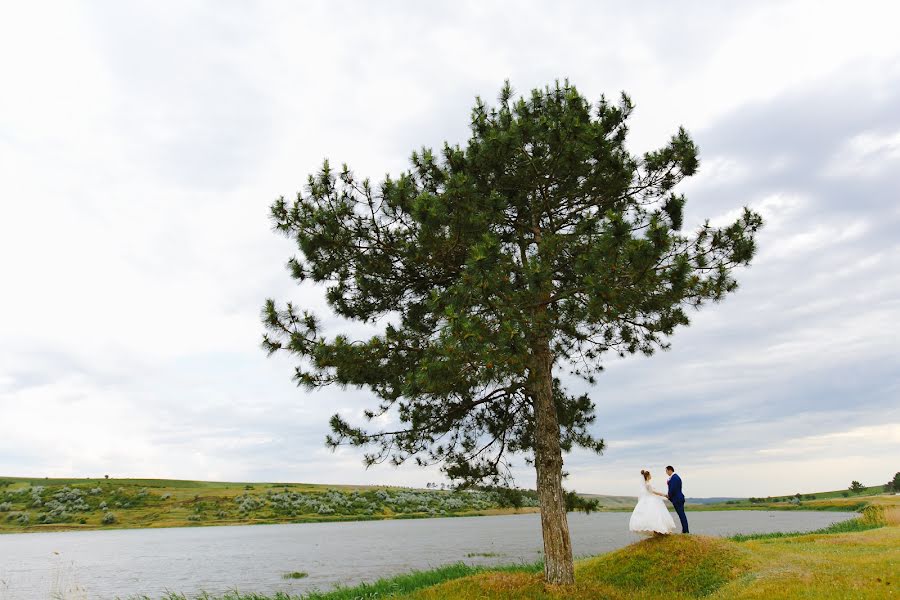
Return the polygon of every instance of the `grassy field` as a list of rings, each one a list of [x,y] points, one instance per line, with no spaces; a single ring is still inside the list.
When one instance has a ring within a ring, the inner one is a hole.
[[[512,508],[498,493],[487,491],[456,492],[380,486],[351,486],[290,483],[243,483],[142,479],[45,479],[2,477],[0,481],[0,533],[109,528],[131,528],[312,522],[505,514],[536,511],[536,497],[523,493],[521,508]]]
[[[764,498],[751,498],[710,503],[687,503],[689,511],[755,510],[816,510],[857,511],[866,506],[870,497],[883,494],[883,486],[871,486],[865,488],[858,494],[845,489],[832,491],[811,493],[787,496],[772,496]],[[638,499],[632,496],[620,496],[580,494],[586,498],[599,500],[601,511],[632,511]]]
[[[864,487],[859,493],[851,493],[848,489],[803,494],[799,493],[787,496],[774,496],[736,500],[706,505],[716,510],[724,510],[735,509],[744,510],[748,509],[785,510],[800,508],[807,510],[828,510],[835,506],[843,507],[855,505],[860,507],[864,506],[870,497],[883,494],[883,486]]]
[[[297,483],[249,483],[148,479],[57,479],[0,477],[0,533],[108,528],[132,528],[313,522],[508,514],[538,511],[535,492],[526,491],[519,495],[520,507],[514,508],[503,494],[489,491],[458,492],[379,486],[325,485]],[[802,495],[803,500],[786,501],[781,497],[710,504],[689,504],[689,511],[730,510],[861,510],[877,488],[869,488],[861,494],[844,496],[842,490]],[[579,494],[585,498],[598,500],[600,511],[631,511],[636,501],[635,497],[586,494]]]

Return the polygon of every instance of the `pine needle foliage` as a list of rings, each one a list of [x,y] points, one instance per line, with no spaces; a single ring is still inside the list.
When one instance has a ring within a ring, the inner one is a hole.
[[[707,222],[692,232],[683,231],[684,196],[675,192],[677,183],[698,171],[698,148],[685,130],[680,128],[662,148],[636,157],[626,149],[627,124],[634,107],[628,96],[591,103],[566,80],[516,99],[507,81],[493,107],[478,99],[471,113],[471,136],[464,146],[445,144],[438,153],[426,147],[412,153],[410,170],[376,184],[356,176],[347,165],[335,170],[327,160],[292,202],[280,197],[270,208],[274,229],[297,243],[298,253],[287,262],[293,279],[325,284],[327,303],[338,317],[379,327],[379,333],[363,340],[324,331],[320,317],[301,305],[267,299],[263,311],[265,350],[298,356],[295,382],[310,389],[333,385],[368,388],[379,401],[364,416],[370,423],[387,414],[395,425],[377,429],[333,415],[326,444],[366,447],[365,462],[439,464],[449,478],[465,484],[509,479],[510,456],[521,455],[538,470],[538,491],[551,489],[554,502],[561,503],[561,454],[579,446],[601,454],[605,443],[591,431],[595,406],[589,395],[570,395],[552,369],[564,368],[594,384],[606,355],[649,354],[668,347],[675,328],[689,324],[689,310],[720,300],[738,287],[732,270],[751,263],[762,218],[747,208],[732,223],[717,228]]]

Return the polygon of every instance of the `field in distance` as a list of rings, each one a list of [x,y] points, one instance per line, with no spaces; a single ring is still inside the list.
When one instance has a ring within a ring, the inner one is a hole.
[[[240,483],[157,479],[73,478],[32,478],[0,477],[0,533],[77,529],[158,527],[304,522],[486,515],[537,511],[536,493],[528,490],[480,489],[459,492],[386,486],[334,485],[270,482]]]
[[[459,491],[382,486],[336,485],[271,482],[241,483],[158,479],[54,478],[0,477],[0,533],[75,529],[128,528],[285,523],[511,514],[538,511],[537,494],[531,490],[511,490],[500,488]],[[869,497],[882,491],[879,485],[854,494],[838,491],[765,498],[735,499],[717,503],[689,504],[688,510],[743,510],[747,509],[808,510],[860,510]],[[637,500],[631,496],[579,494],[584,499],[598,501],[597,511],[631,511]]]

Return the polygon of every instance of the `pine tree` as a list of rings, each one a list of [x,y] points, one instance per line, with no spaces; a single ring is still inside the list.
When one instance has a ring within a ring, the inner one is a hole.
[[[471,136],[465,147],[445,144],[440,154],[426,148],[412,154],[410,170],[373,186],[368,179],[359,180],[346,165],[336,172],[327,161],[293,202],[280,198],[270,207],[275,229],[296,242],[300,253],[287,262],[293,279],[327,283],[326,298],[333,312],[347,320],[381,324],[380,334],[352,341],[346,334],[327,337],[317,316],[290,301],[281,306],[268,298],[263,310],[265,350],[299,356],[294,380],[310,389],[334,384],[370,388],[379,402],[364,414],[369,421],[390,414],[399,425],[373,431],[333,415],[326,444],[367,447],[366,466],[382,462],[439,464],[450,479],[464,484],[510,479],[509,458],[518,454],[535,467],[545,553],[545,579],[552,583],[572,583],[573,564],[562,479],[563,453],[579,446],[601,454],[605,443],[590,431],[595,407],[589,395],[569,395],[553,370],[564,368],[594,384],[605,352],[623,356],[668,348],[675,327],[688,324],[688,310],[722,298],[738,287],[731,270],[750,263],[761,218],[747,208],[733,223],[719,229],[706,223],[692,234],[681,232],[685,197],[672,191],[678,183],[698,169],[697,147],[682,128],[661,149],[634,157],[625,148],[627,121],[634,107],[628,97],[591,104],[567,81],[515,100],[507,81],[493,109],[477,98],[471,117]]]

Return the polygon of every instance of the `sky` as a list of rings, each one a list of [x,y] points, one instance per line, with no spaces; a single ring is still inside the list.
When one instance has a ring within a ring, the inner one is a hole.
[[[737,273],[741,288],[722,303],[706,307],[672,338],[672,350],[649,357],[609,358],[595,387],[557,371],[572,392],[588,391],[598,408],[593,431],[609,444],[603,457],[577,451],[565,457],[566,487],[587,493],[636,495],[643,467],[662,480],[665,464],[676,465],[688,496],[760,496],[845,488],[854,479],[868,485],[884,484],[900,467],[900,60],[900,5],[893,2],[620,3],[604,2],[127,2],[60,3],[0,2],[0,476],[101,476],[422,486],[444,480],[435,469],[362,465],[362,450],[324,448],[328,417],[337,411],[352,421],[376,401],[366,389],[305,391],[294,386],[290,356],[268,358],[259,347],[263,331],[259,314],[266,297],[296,301],[335,326],[321,288],[292,281],[283,265],[294,252],[290,241],[272,232],[267,209],[278,196],[293,197],[326,157],[374,180],[403,171],[413,149],[465,142],[476,95],[493,104],[505,78],[519,94],[567,78],[592,100],[626,91],[636,104],[628,145],[636,153],[658,148],[683,124],[700,148],[700,173],[683,183],[687,225],[724,222],[747,204],[766,218],[754,265]],[[534,488],[534,473],[514,458],[517,485]]]

